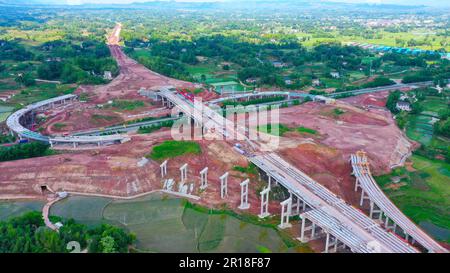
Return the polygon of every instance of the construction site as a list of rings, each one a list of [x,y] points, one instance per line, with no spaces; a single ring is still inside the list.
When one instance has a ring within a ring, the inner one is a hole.
[[[201,85],[169,78],[152,71],[125,55],[118,44],[121,27],[118,23],[108,42],[112,55],[119,64],[121,74],[105,86],[80,86],[74,93],[75,98],[69,103],[30,113],[33,120],[27,120],[25,131],[10,129],[23,138],[49,142],[58,153],[51,156],[0,163],[0,199],[59,201],[62,194],[127,199],[143,196],[156,191],[187,199],[194,203],[217,209],[227,208],[235,211],[248,213],[280,223],[279,229],[288,229],[292,237],[310,245],[316,252],[449,252],[446,248],[435,241],[403,215],[376,186],[371,175],[388,173],[392,168],[403,165],[417,144],[407,138],[396,125],[391,113],[384,108],[388,91],[364,94],[328,103],[314,101],[280,108],[278,124],[288,129],[280,137],[279,146],[268,153],[259,148],[261,144],[248,141],[210,140],[194,140],[200,146],[200,153],[186,154],[166,159],[156,159],[149,156],[155,147],[173,139],[170,128],[164,127],[145,135],[127,128],[138,122],[148,122],[169,117],[176,119],[171,108],[175,107],[203,130],[208,128],[205,121],[201,122],[198,115],[217,126],[220,122],[221,115],[202,112],[196,115],[191,90],[202,88]],[[223,97],[205,90],[199,94],[206,103]],[[155,100],[141,94],[143,89],[157,92],[163,101]],[[209,134],[225,134],[235,131],[234,124],[232,128],[224,127]],[[237,115],[236,120],[247,118]],[[39,135],[29,135],[28,130]],[[25,121],[17,117],[17,123]],[[107,131],[112,126],[119,128]],[[286,95],[286,102],[292,98]],[[105,134],[113,131],[118,134]]]

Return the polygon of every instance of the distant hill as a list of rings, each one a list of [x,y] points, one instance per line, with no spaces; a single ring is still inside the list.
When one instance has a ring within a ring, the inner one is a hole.
[[[171,1],[153,1],[135,0],[135,3],[122,5],[100,4],[103,0],[80,0],[78,1],[86,4],[83,6],[120,6],[124,8],[131,7],[150,7],[179,8],[233,8],[231,9],[244,8],[261,7],[282,9],[283,8],[295,7],[300,9],[309,7],[312,8],[321,8],[345,9],[350,7],[354,9],[373,9],[384,10],[389,9],[393,10],[400,9],[412,9],[423,8],[426,6],[450,6],[450,1],[446,0],[435,0],[431,1],[419,0],[391,0],[383,1],[382,4],[374,4],[365,0],[327,0],[323,1],[317,0],[230,0],[222,0],[215,2],[211,0],[208,2],[202,2],[199,0],[192,0],[192,2],[187,0]],[[71,2],[79,2],[74,0],[63,0],[59,1],[55,0],[0,0],[0,5],[12,5],[17,6],[32,5],[64,5]],[[118,4],[118,0],[104,0],[106,2],[110,1]]]
[[[47,0],[0,0],[0,4],[7,5],[17,5],[15,6],[22,5],[37,5],[42,4],[40,5],[49,4],[65,4],[65,1]]]

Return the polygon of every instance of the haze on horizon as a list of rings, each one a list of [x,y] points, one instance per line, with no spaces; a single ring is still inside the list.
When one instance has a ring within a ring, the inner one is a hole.
[[[433,1],[425,0],[316,0],[322,2],[331,2],[354,3],[382,4],[410,5],[438,6],[450,6],[450,1],[444,0],[431,0]],[[240,2],[245,0],[65,0],[66,4],[74,5],[89,4],[126,4],[159,1],[184,2]],[[43,0],[42,1],[38,0],[38,2],[52,2],[51,0],[47,1]],[[255,1],[263,1],[261,0],[252,0]]]

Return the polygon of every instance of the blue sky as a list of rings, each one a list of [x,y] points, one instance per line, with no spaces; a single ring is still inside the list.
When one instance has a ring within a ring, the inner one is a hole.
[[[362,3],[367,3],[390,4],[394,4],[415,5],[421,5],[435,6],[444,5],[448,6],[450,1],[446,0],[327,0],[337,2]],[[149,2],[153,0],[65,0],[70,4],[94,3],[101,4],[108,4],[112,3],[117,4],[123,4],[137,2]],[[235,1],[237,0],[174,0],[180,2],[218,2]]]

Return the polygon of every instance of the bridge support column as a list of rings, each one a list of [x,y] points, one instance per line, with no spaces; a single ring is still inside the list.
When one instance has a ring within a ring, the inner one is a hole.
[[[385,224],[385,228],[388,229],[392,229],[395,234],[396,231],[397,225],[394,221],[392,226],[389,225],[390,221],[390,219],[387,215],[386,217]]]
[[[221,187],[221,199],[224,199],[226,195],[227,196],[228,196],[227,189],[227,182],[229,173],[227,172],[220,177]]]
[[[376,204],[372,201],[370,201],[370,218],[374,219],[373,218],[373,214],[376,213],[380,214],[378,215],[378,219],[381,220],[382,216],[383,213],[381,209],[376,209]]]
[[[289,198],[284,201],[280,203],[282,209],[281,218],[281,222],[279,226],[278,227],[282,229],[289,228],[292,226],[289,222],[289,218],[291,214],[292,204],[292,200],[293,199]]]
[[[330,235],[327,231],[326,236],[326,241],[324,253],[328,253],[329,251],[329,245]]]
[[[166,174],[167,176],[167,165],[168,161],[166,160],[160,165],[161,173],[161,177],[164,178],[165,176]]]
[[[359,181],[358,177],[357,179],[356,177],[355,186],[355,193],[357,191],[359,186],[360,186]]]
[[[366,195],[364,189],[362,189],[361,194],[360,206],[363,206],[364,202],[365,199],[369,199],[369,200],[371,199],[367,196]]]
[[[270,182],[268,182],[271,188],[272,187],[272,183],[273,181],[275,185],[278,186],[278,184],[277,180],[271,177],[270,174],[266,174],[268,175],[268,181]]]
[[[301,229],[300,233],[301,231],[300,241],[303,242],[304,242],[305,225],[305,222],[306,218],[304,217],[303,216],[301,225]]]
[[[314,223],[312,223],[311,236],[311,240],[314,239],[315,235],[316,228],[316,224]]]
[[[208,184],[208,177],[207,179],[208,173],[208,167],[206,167],[201,171],[200,172],[201,182],[200,189],[204,190],[205,189],[207,188]]]
[[[295,205],[296,210],[295,215],[299,215],[300,213],[300,198],[298,197],[296,197],[296,207]]]
[[[187,170],[188,164],[186,163],[180,168],[181,176],[181,183],[184,183],[187,179]]]
[[[312,231],[314,228],[314,238],[316,233],[316,228],[319,228],[315,223],[311,221],[311,225],[307,226],[308,219],[305,217],[300,218],[302,219],[300,230],[300,237],[297,238],[297,240],[299,240],[304,243],[305,243],[311,240],[313,235],[313,231]],[[311,234],[310,234],[309,238],[306,238],[306,232],[311,230]]]
[[[338,246],[339,242],[340,241],[336,238],[335,237],[334,246],[333,252],[336,253],[337,251]]]
[[[259,218],[264,218],[269,216],[270,214],[268,211],[269,199],[269,195],[270,189],[271,188],[267,187],[260,193],[261,197],[261,211],[259,215]]]
[[[239,207],[238,208],[242,210],[244,210],[249,209],[250,205],[248,202],[248,191],[249,179],[246,179],[246,180],[241,183],[240,182],[241,190],[241,203]]]

